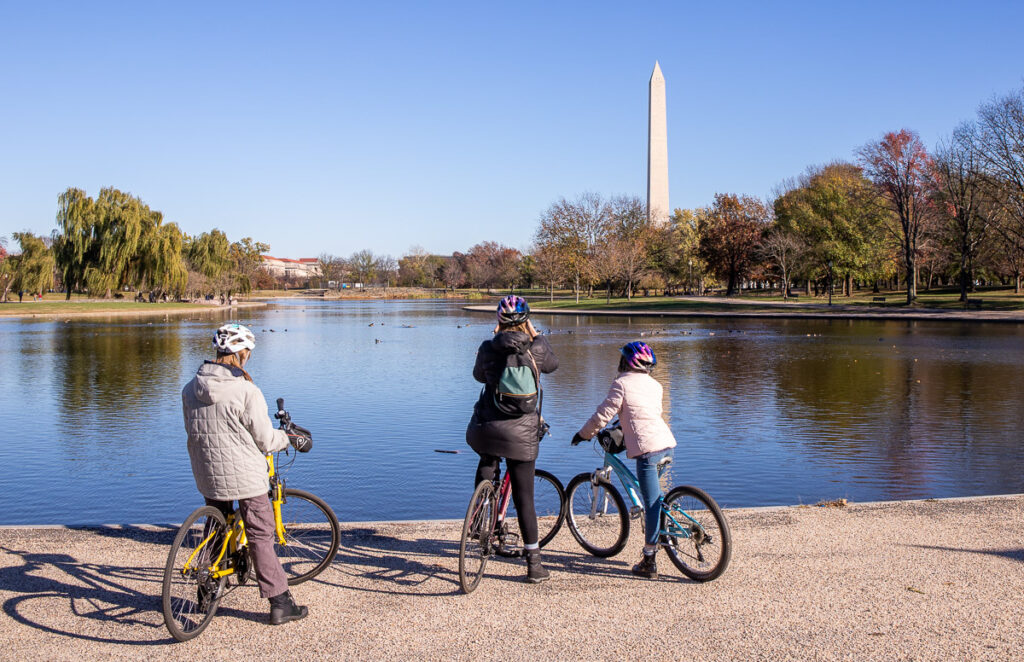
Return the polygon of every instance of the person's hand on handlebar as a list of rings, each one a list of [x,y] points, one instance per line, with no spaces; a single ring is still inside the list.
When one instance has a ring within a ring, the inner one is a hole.
[[[298,452],[305,453],[312,449],[312,441],[311,437],[297,432],[288,432],[287,434],[289,442]]]
[[[571,445],[575,446],[585,441],[589,441],[583,437],[577,432],[572,438]]]

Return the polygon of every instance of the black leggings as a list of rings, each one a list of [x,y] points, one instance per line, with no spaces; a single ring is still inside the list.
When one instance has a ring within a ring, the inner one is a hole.
[[[536,544],[538,540],[538,527],[534,501],[534,485],[535,461],[521,461],[506,459],[507,470],[511,477],[511,489],[513,501],[517,512],[522,539],[524,544]],[[500,457],[481,454],[479,463],[476,473],[474,485],[478,485],[481,480],[496,480],[500,475]]]

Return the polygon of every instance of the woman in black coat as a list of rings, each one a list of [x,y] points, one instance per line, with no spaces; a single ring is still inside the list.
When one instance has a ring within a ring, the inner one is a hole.
[[[498,324],[493,338],[483,342],[478,350],[473,373],[475,379],[485,384],[466,432],[467,444],[480,455],[474,486],[483,480],[495,480],[500,474],[500,460],[505,457],[511,478],[512,496],[517,511],[528,567],[527,582],[537,583],[547,580],[550,574],[542,565],[538,543],[538,527],[534,504],[534,475],[541,434],[541,419],[539,405],[542,395],[538,375],[553,372],[558,366],[558,360],[546,338],[538,334],[529,319],[529,306],[523,298],[511,294],[500,302],[497,310]],[[527,398],[516,396],[506,397],[498,387],[506,368],[525,368],[536,382],[537,395],[532,410],[527,413],[516,413],[519,409],[531,409]]]

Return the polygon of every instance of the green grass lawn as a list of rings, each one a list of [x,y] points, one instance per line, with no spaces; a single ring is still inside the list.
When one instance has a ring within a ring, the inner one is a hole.
[[[69,301],[65,301],[62,294],[58,301],[44,297],[44,301],[30,301],[27,297],[23,303],[18,303],[16,297],[13,302],[0,303],[0,317],[9,316],[38,315],[53,315],[109,312],[114,313],[140,313],[182,310],[218,310],[217,306],[206,306],[190,303],[145,303],[121,300],[89,300],[74,297]]]
[[[539,297],[531,299],[531,306],[537,310],[550,309],[591,309],[657,311],[759,311],[809,308],[827,312],[828,297],[801,295],[784,302],[780,294],[756,294],[747,293],[732,297],[728,303],[711,300],[692,299],[682,300],[674,297],[634,296],[630,301],[623,297],[612,297],[610,302],[603,296],[582,299],[577,303],[574,298],[556,298],[554,302]],[[909,310],[913,309],[963,311],[965,305],[959,301],[959,291],[951,289],[934,289],[930,291],[919,291],[917,301],[908,307],[905,291],[887,291],[874,293],[869,290],[858,291],[849,297],[833,295],[832,304],[836,312],[851,308]],[[1015,294],[1012,288],[992,288],[970,293],[971,310],[1002,310],[1007,311],[1024,310],[1024,294]],[[885,302],[872,301],[876,297],[885,297]],[[566,293],[558,293],[556,297],[565,297]]]

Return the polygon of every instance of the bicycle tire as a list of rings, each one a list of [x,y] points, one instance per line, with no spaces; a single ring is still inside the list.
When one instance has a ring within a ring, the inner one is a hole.
[[[340,543],[340,526],[332,509],[319,497],[303,490],[286,488],[285,499],[281,506],[281,516],[285,531],[286,544],[282,545],[275,540],[275,551],[288,578],[288,585],[293,586],[314,578],[326,569],[334,559]]]
[[[566,521],[573,536],[583,549],[596,557],[607,558],[620,553],[628,541],[630,527],[629,515],[622,497],[614,486],[607,479],[597,478],[595,483],[593,473],[588,472],[579,474],[570,481],[565,491]]]
[[[698,582],[706,582],[716,579],[725,571],[730,561],[732,549],[730,528],[724,514],[716,502],[703,490],[690,486],[676,486],[665,496],[661,518],[661,530],[670,533],[662,535],[662,545],[674,565],[686,576]],[[689,523],[689,536],[671,535],[672,529],[678,529],[677,524],[682,519]],[[675,522],[669,521],[666,512],[686,512],[689,517],[674,515]],[[717,552],[709,562],[707,554],[711,551]],[[693,518],[698,523],[693,523],[689,518]]]
[[[565,490],[560,481],[552,473],[539,469],[535,469],[534,499],[538,528],[538,543],[540,547],[545,547],[557,534],[565,521]],[[511,522],[519,517],[513,502],[509,508],[505,521],[510,523],[509,528],[518,534],[518,522]]]
[[[192,512],[179,529],[172,544],[165,567],[162,588],[162,610],[166,627],[177,641],[189,641],[203,632],[215,616],[228,576],[217,579],[208,578],[208,569],[213,560],[220,552],[218,540],[222,541],[227,532],[226,519],[219,509],[209,506],[204,506]],[[202,592],[214,595],[204,605]],[[186,573],[185,565],[190,558],[192,570]]]
[[[492,482],[488,480],[484,480],[479,483],[470,500],[462,530],[459,551],[459,583],[464,593],[468,594],[477,588],[483,575],[491,550],[491,540],[493,536],[497,513],[497,493]]]

